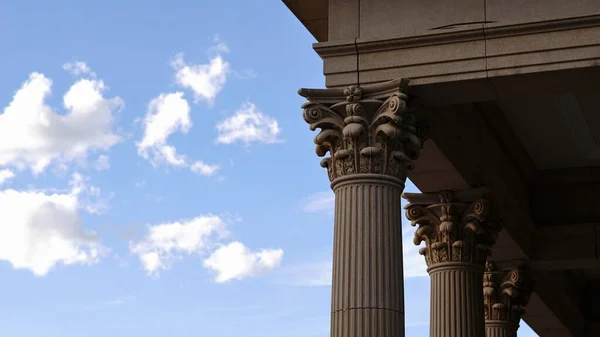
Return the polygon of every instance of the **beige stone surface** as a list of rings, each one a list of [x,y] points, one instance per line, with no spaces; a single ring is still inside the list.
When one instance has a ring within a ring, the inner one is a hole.
[[[535,21],[544,21],[587,16],[600,14],[600,3],[595,0],[555,0],[551,1],[543,0],[523,0],[516,3],[512,1],[498,0],[486,0],[486,16],[488,20],[494,22],[489,25],[502,25],[524,23]]]
[[[381,0],[360,0],[360,33],[359,38],[370,38],[375,37],[379,38],[391,36],[398,37],[404,36],[409,37],[437,30],[459,30],[468,27],[473,29],[472,25],[480,25],[485,20],[484,9],[484,0],[449,0],[445,1],[433,0],[409,0],[403,1]],[[330,4],[330,10],[335,12],[335,7]]]

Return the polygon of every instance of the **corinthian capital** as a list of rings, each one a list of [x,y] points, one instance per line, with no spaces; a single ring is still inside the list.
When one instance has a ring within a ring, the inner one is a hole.
[[[524,312],[524,308],[528,303],[533,290],[534,284],[530,270],[526,265],[522,265],[517,268],[507,272],[497,271],[493,263],[487,262],[485,271],[483,288],[484,294],[485,321],[501,321],[518,324]]]
[[[499,223],[494,217],[487,189],[481,188],[472,190],[456,192],[446,191],[438,193],[404,193],[403,197],[410,203],[406,206],[406,217],[411,221],[411,225],[418,227],[415,232],[414,244],[419,245],[425,241],[425,247],[420,249],[420,254],[425,256],[428,267],[445,262],[464,262],[484,266],[498,235],[500,229]]]
[[[328,152],[331,156],[321,160],[321,166],[326,167],[331,181],[343,176],[365,173],[389,175],[405,180],[407,173],[419,155],[425,135],[425,128],[416,126],[415,117],[408,106],[405,92],[409,80],[399,79],[385,83],[361,87],[354,86],[344,89],[300,89],[298,93],[309,101],[302,106],[304,120],[309,124],[311,130],[322,129],[314,139],[317,156],[324,157]]]

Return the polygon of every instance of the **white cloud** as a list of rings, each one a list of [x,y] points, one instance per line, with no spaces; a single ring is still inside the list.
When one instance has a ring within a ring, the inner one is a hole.
[[[207,164],[201,161],[195,161],[190,167],[191,170],[196,173],[207,176],[210,176],[214,174],[220,169],[220,165],[215,165]]]
[[[226,244],[221,243],[230,234],[227,230],[227,220],[215,215],[203,215],[190,220],[155,225],[147,227],[148,232],[142,240],[137,242],[130,241],[129,248],[131,253],[138,256],[143,267],[150,276],[156,276],[163,270],[169,269],[174,261],[188,255],[204,258],[204,267],[216,272],[216,283],[222,283],[235,279],[241,279],[246,277],[255,276],[278,267],[282,261],[283,249],[263,249],[257,252],[252,252],[241,243],[237,241]]]
[[[280,142],[278,138],[281,132],[277,120],[260,112],[254,104],[246,101],[234,114],[217,125],[218,136],[215,142],[225,144],[232,144],[238,142],[248,145],[252,142],[260,142],[269,144]]]
[[[171,165],[181,167],[187,165],[185,156],[177,153],[174,147],[167,144],[167,140],[170,135],[176,132],[187,133],[192,125],[190,117],[190,107],[182,92],[177,92],[168,94],[161,94],[149,102],[147,113],[143,122],[145,128],[143,137],[141,141],[137,143],[138,152],[143,158],[148,159],[155,167],[162,163],[167,163]]]
[[[101,171],[110,169],[110,160],[108,156],[106,155],[100,155],[97,160],[96,159],[95,166],[96,170]]]
[[[86,75],[88,74],[92,77],[96,77],[96,75],[86,63],[81,61],[73,61],[64,64],[63,69],[67,71],[76,76]]]
[[[35,174],[39,174],[55,160],[64,163],[77,159],[82,161],[91,150],[106,150],[121,140],[112,130],[114,114],[125,105],[120,97],[106,98],[102,94],[108,89],[101,80],[89,79],[78,79],[63,96],[63,103],[66,113],[60,115],[44,102],[51,92],[52,81],[40,73],[34,72],[15,94],[11,102],[0,115],[0,167],[11,165],[20,169],[29,168]]]
[[[228,45],[224,42],[223,42],[218,34],[216,34],[213,39],[215,45],[209,50],[215,54],[223,53],[227,53],[231,51]]]
[[[191,129],[192,125],[190,117],[190,107],[182,92],[175,92],[177,93],[162,94],[152,100],[148,106],[148,110],[143,122],[145,128],[143,137],[141,141],[137,143],[138,154],[144,158],[150,161],[152,165],[156,167],[163,163],[177,167],[189,167],[190,170],[201,175],[210,176],[217,172],[220,166],[212,164],[207,164],[200,160],[196,161],[190,165],[187,156],[183,154],[179,154],[174,146],[167,144],[167,140],[170,135],[176,132],[186,133]]]
[[[190,107],[182,92],[162,94],[150,101],[144,123],[145,130],[143,138],[137,145],[139,154],[156,166],[163,163],[178,167],[187,167],[194,172],[204,175],[212,175],[218,170],[219,166],[206,164],[199,160],[190,164],[186,156],[178,153],[174,146],[167,144],[167,137],[176,132],[187,133],[191,128]],[[224,87],[229,71],[229,65],[220,55],[229,51],[229,47],[215,36],[215,45],[211,49],[213,55],[207,64],[194,64],[186,63],[182,53],[176,55],[170,63],[175,72],[175,78],[178,85],[193,92],[195,104],[203,99],[212,105],[217,95]]]
[[[44,276],[58,264],[68,265],[81,264],[93,264],[98,262],[102,254],[108,251],[99,242],[95,233],[86,229],[82,226],[79,210],[88,206],[80,200],[94,187],[83,184],[85,180],[81,176],[76,174],[71,181],[71,190],[61,193],[52,193],[41,191],[20,191],[9,189],[0,191],[0,260],[7,261],[16,269],[26,269],[38,276]]]
[[[267,271],[277,268],[280,264],[283,257],[283,249],[263,249],[257,252],[252,252],[240,242],[235,241],[223,246],[218,249],[209,257],[204,261],[204,265],[217,273],[215,281],[218,283],[222,283],[236,279],[240,279],[251,276],[255,276]]]
[[[145,270],[151,275],[155,275],[161,270],[168,269],[174,259],[180,258],[183,254],[202,254],[213,245],[216,238],[224,237],[229,234],[226,229],[226,223],[219,216],[210,215],[196,217],[190,220],[160,224],[152,226],[148,226],[148,234],[141,242],[130,242],[130,251],[139,257]]]
[[[210,105],[212,105],[217,95],[224,87],[229,71],[229,65],[219,53],[228,52],[228,47],[223,43],[218,43],[213,49],[217,54],[210,59],[208,64],[190,64],[185,62],[182,53],[176,55],[171,64],[175,72],[175,77],[177,84],[184,88],[192,90],[194,94],[194,99],[196,103],[203,99]]]
[[[94,214],[104,214],[109,208],[108,202],[112,198],[112,194],[105,196],[102,195],[99,188],[88,184],[89,178],[83,176],[77,173],[74,173],[69,184],[72,190],[79,196],[78,201],[79,206],[88,212]]]
[[[328,191],[315,193],[310,196],[304,200],[303,210],[304,212],[313,213],[320,212],[333,213],[335,205],[335,194],[330,190]]]
[[[0,185],[4,184],[5,183],[9,180],[15,177],[15,175],[11,170],[7,169],[4,169],[0,170]]]
[[[238,79],[243,80],[247,80],[252,79],[257,77],[259,75],[252,69],[244,69],[240,71],[233,70],[231,71],[233,76]]]

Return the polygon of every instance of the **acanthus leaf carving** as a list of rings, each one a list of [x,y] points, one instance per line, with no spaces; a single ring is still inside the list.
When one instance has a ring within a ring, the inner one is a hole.
[[[410,202],[406,207],[406,217],[411,221],[411,225],[417,227],[413,241],[416,246],[425,242],[425,246],[418,252],[425,257],[426,263],[430,267],[439,263],[450,262],[462,262],[481,265],[483,267],[497,238],[500,228],[498,220],[491,216],[492,208],[487,189],[476,189],[476,190],[456,192],[445,191],[435,194],[404,193],[403,197]]]
[[[321,157],[330,156],[323,159],[320,164],[327,169],[331,181],[343,176],[365,173],[390,175],[405,180],[408,170],[412,169],[421,149],[426,133],[419,130],[424,127],[417,125],[413,112],[407,105],[407,95],[403,92],[409,83],[402,79],[381,84],[362,87],[354,86],[344,89],[302,89],[298,92],[309,100],[302,106],[304,119],[309,125],[311,130],[321,129],[314,141],[316,145],[316,154]]]
[[[484,312],[486,321],[502,321],[512,323],[518,325],[528,303],[535,286],[530,269],[525,264],[521,264],[518,268],[505,272],[497,270],[492,262],[487,262],[484,277],[483,289],[484,295]]]

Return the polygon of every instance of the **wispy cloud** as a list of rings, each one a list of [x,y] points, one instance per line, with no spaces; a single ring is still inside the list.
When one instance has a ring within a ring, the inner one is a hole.
[[[86,63],[81,61],[74,60],[66,63],[63,65],[63,69],[68,72],[75,76],[79,76],[88,75],[93,78],[97,76],[92,70]]]
[[[151,164],[156,167],[162,164],[168,164],[177,167],[182,167],[187,166],[187,160],[186,156],[178,153],[175,147],[167,143],[168,138],[173,134],[179,132],[185,134],[191,129],[192,125],[190,114],[190,106],[184,97],[182,92],[174,92],[176,93],[162,94],[150,101],[144,121],[144,135],[141,141],[136,144],[139,155],[150,161]]]
[[[218,93],[222,90],[226,82],[229,71],[229,65],[220,54],[230,51],[225,43],[219,43],[211,49],[216,54],[207,64],[195,64],[189,63],[184,60],[184,54],[180,53],[175,56],[171,63],[176,73],[175,76],[178,85],[193,92],[195,104],[201,100],[205,100],[210,106],[212,106]]]
[[[214,237],[226,237],[229,233],[226,229],[227,225],[220,217],[209,214],[189,219],[147,226],[147,232],[145,236],[142,240],[128,242],[131,253],[138,256],[142,265],[149,275],[155,276],[162,270],[169,269],[172,262],[179,259],[184,255],[198,254],[203,253],[215,243]]]
[[[255,78],[259,75],[252,69],[247,68],[249,69],[244,69],[239,71],[237,70],[232,70],[231,72],[234,77],[241,80],[246,80]]]
[[[171,167],[187,168],[198,174],[208,176],[212,175],[218,171],[219,165],[206,163],[199,160],[191,162],[187,155],[177,151],[176,147],[168,143],[170,136],[177,133],[186,134],[192,129],[191,107],[187,99],[182,91],[168,93],[161,93],[149,102],[146,115],[142,121],[144,129],[144,134],[141,140],[136,143],[139,155],[148,160],[155,167],[164,164]],[[195,64],[186,62],[182,53],[176,55],[170,63],[175,72],[175,78],[178,86],[194,93],[194,104],[205,100],[209,106],[213,105],[217,95],[223,90],[229,71],[229,65],[220,55],[229,52],[229,47],[216,36],[215,44],[209,51],[212,55],[207,63]]]
[[[207,164],[202,161],[198,160],[191,165],[190,168],[193,172],[201,175],[210,176],[215,174],[220,168],[220,166],[215,164]]]
[[[4,169],[0,170],[0,185],[4,184],[5,183],[9,180],[15,177],[15,175],[11,170],[7,169]]]
[[[135,297],[131,295],[119,297],[107,300],[101,300],[87,304],[83,308],[84,311],[97,311],[106,310],[113,307],[130,303],[135,301]]]
[[[284,142],[280,139],[281,129],[277,120],[265,114],[258,109],[256,105],[250,102],[244,102],[240,107],[233,115],[218,123],[216,127],[218,131],[218,136],[216,139],[216,144],[228,144],[241,143],[248,146],[252,143],[274,144]]]
[[[227,227],[229,223],[238,221],[239,217],[228,214],[221,216],[206,214],[194,218],[145,226],[145,234],[141,239],[129,240],[129,252],[137,256],[149,276],[157,277],[161,271],[167,270],[176,261],[186,256],[193,256],[200,257],[203,262],[203,266],[213,274],[215,283],[224,283],[234,280],[238,280],[263,274],[279,267],[284,253],[282,249],[266,249],[252,250],[239,241],[225,242],[230,233]]]
[[[309,213],[317,213],[321,212],[326,213],[333,213],[335,205],[335,197],[333,191],[324,191],[322,192],[318,192],[311,195],[303,200],[303,211]]]
[[[110,169],[110,158],[106,155],[100,155],[96,161],[94,165],[96,170],[101,171],[107,170]]]

